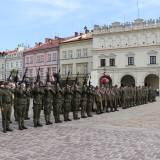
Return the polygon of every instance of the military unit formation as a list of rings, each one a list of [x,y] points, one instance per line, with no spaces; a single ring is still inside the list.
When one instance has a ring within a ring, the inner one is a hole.
[[[1,82],[0,87],[0,104],[2,116],[2,124],[3,132],[12,131],[11,125],[12,121],[11,122],[12,105],[14,109],[14,117],[17,122],[19,130],[27,129],[27,126],[25,125],[25,121],[30,119],[28,115],[29,113],[30,99],[33,99],[33,119],[34,127],[42,127],[40,120],[41,111],[43,111],[46,125],[52,125],[51,119],[52,111],[54,117],[55,123],[62,123],[61,116],[62,113],[64,121],[71,121],[70,112],[73,112],[73,120],[78,120],[82,118],[92,117],[94,112],[97,114],[101,114],[105,112],[111,112],[118,111],[119,106],[123,109],[149,103],[156,101],[156,94],[155,90],[150,87],[138,86],[140,87],[132,86],[122,86],[118,88],[117,86],[109,87],[108,85],[104,85],[100,87],[92,87],[90,80],[91,77],[84,77],[82,84],[80,86],[79,80],[78,73],[72,85],[69,85],[69,73],[62,88],[60,73],[61,72],[54,74],[54,81],[51,81],[48,72],[47,74],[45,83],[41,83],[39,71],[37,72],[37,76],[35,82],[31,83],[26,80],[26,76],[27,68],[21,81],[18,80],[17,76],[11,79],[11,74],[7,82]]]

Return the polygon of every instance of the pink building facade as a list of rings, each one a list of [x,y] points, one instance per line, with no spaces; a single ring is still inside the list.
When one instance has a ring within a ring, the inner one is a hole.
[[[45,82],[46,78],[46,75],[49,68],[50,76],[51,76],[58,71],[59,65],[59,47],[60,39],[52,39],[46,38],[45,41],[45,43],[36,43],[36,45],[35,47],[24,52],[24,66],[23,70],[26,70],[24,69],[28,68],[27,77],[32,78],[30,79],[35,80],[37,75],[38,70],[40,67],[40,71],[41,81]]]

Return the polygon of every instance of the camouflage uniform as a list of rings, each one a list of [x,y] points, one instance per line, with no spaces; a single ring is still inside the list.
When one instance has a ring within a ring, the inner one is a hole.
[[[87,89],[87,101],[86,112],[88,117],[92,117],[92,110],[93,106],[94,98],[93,92],[91,86],[88,86]]]
[[[46,125],[49,125],[53,123],[50,121],[50,117],[53,106],[53,98],[54,92],[52,88],[48,86],[46,86],[44,90],[43,104],[44,106],[44,113],[45,117]]]
[[[60,113],[62,109],[63,101],[63,92],[58,83],[56,86],[54,100],[53,110],[53,114],[55,119],[55,123],[61,123],[62,121],[60,119]]]
[[[80,103],[81,111],[81,117],[83,118],[87,118],[86,114],[87,100],[87,86],[85,85],[84,84],[82,88],[81,101],[81,105]]]
[[[72,93],[71,89],[69,85],[66,85],[64,89],[64,98],[63,109],[64,121],[71,121],[71,119],[69,119],[69,114],[71,110],[72,95]]]
[[[100,91],[100,90],[97,86],[95,93],[95,101],[97,106],[96,113],[99,114],[103,113],[102,104],[102,97]]]
[[[40,122],[40,117],[41,111],[43,107],[43,101],[44,89],[43,91],[42,87],[38,86],[38,84],[36,84],[32,91],[33,101],[33,115],[34,127],[41,127],[42,125]]]
[[[72,108],[74,121],[75,120],[81,119],[78,117],[78,113],[80,106],[81,94],[80,90],[79,90],[77,85],[75,85],[73,89],[72,104]]]
[[[10,120],[10,114],[13,101],[12,97],[12,93],[10,89],[6,88],[1,88],[0,92],[1,100],[0,105],[1,107],[2,121],[3,132],[6,133],[8,131],[12,131],[12,128],[11,130],[9,126]]]
[[[27,129],[24,125],[25,114],[27,102],[27,94],[25,90],[20,86],[18,86],[20,87],[15,90],[17,97],[16,105],[16,109],[17,113],[18,121],[19,128],[20,130]]]
[[[29,114],[30,100],[30,89],[27,85],[26,92],[27,98],[26,96],[27,100],[27,101],[25,113],[25,120],[29,120],[30,118],[29,119]]]

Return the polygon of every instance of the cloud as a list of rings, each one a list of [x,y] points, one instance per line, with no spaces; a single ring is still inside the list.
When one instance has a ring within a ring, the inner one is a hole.
[[[37,21],[42,20],[44,24],[45,23],[55,23],[59,20],[67,15],[77,11],[84,7],[79,1],[69,0],[15,0],[19,3],[23,4],[23,9],[24,7],[23,13],[22,13],[27,20],[28,21]]]

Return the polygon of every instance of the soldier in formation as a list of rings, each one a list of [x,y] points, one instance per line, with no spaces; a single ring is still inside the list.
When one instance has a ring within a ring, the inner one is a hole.
[[[11,87],[10,82],[7,82],[0,84],[0,104],[2,116],[2,122],[3,132],[12,131],[10,127],[11,115],[11,110],[14,105],[14,112],[15,120],[18,121],[18,126],[20,130],[27,129],[25,125],[25,120],[29,120],[29,114],[30,99],[33,98],[33,121],[34,127],[41,127],[42,125],[40,121],[41,111],[44,110],[44,118],[47,126],[52,124],[51,116],[52,110],[55,123],[62,123],[62,119],[61,115],[62,113],[64,121],[71,121],[70,112],[73,112],[73,119],[76,120],[80,119],[79,113],[80,111],[81,118],[93,117],[93,112],[94,110],[97,114],[101,114],[105,112],[113,112],[118,111],[119,106],[124,109],[148,103],[149,102],[154,102],[156,99],[156,94],[155,90],[151,87],[139,86],[138,87],[132,86],[122,86],[118,88],[118,86],[108,87],[104,86],[100,87],[93,87],[91,83],[91,77],[87,78],[85,75],[82,86],[78,83],[78,73],[73,85],[69,85],[69,72],[65,84],[62,88],[60,73],[61,72],[54,74],[54,82],[50,80],[48,71],[45,84],[41,82],[40,78],[39,69],[37,75],[36,81],[34,82],[33,86],[28,86],[25,79],[27,75],[24,75],[22,81],[14,83],[16,84]]]

